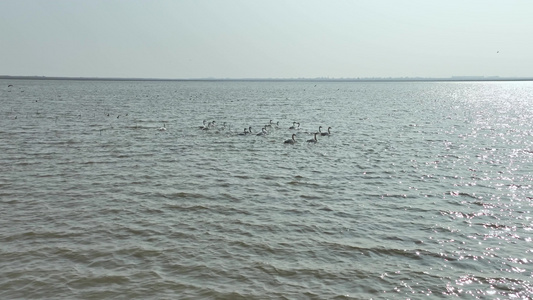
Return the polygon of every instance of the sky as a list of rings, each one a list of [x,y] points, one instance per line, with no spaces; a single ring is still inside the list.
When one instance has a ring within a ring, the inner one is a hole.
[[[23,76],[109,77],[186,79],[191,78],[350,78],[426,77],[439,78],[457,76],[533,77],[533,0],[306,0],[102,0],[0,0],[0,75]]]

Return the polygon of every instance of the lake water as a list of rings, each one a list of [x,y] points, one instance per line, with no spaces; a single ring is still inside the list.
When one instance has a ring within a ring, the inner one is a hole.
[[[528,299],[533,294],[533,82],[293,82],[0,80],[0,299],[338,299],[509,298]],[[306,143],[321,126],[324,133],[331,126],[331,136],[317,136],[318,143]],[[254,135],[272,120],[273,124],[265,136]],[[212,129],[202,131],[203,120],[216,121]],[[295,132],[297,144],[283,144]],[[254,134],[238,135],[251,125]],[[288,129],[297,121],[301,129]]]

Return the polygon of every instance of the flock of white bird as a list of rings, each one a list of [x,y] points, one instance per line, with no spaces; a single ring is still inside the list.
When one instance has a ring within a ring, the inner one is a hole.
[[[244,128],[243,132],[235,133],[240,136],[254,135],[259,136],[265,136],[269,134],[274,130],[280,129],[279,121],[274,123],[271,119],[268,124],[262,127],[260,132],[253,132],[252,127]],[[224,130],[229,129],[225,121],[221,126],[217,126],[216,121],[211,121],[203,120],[203,125],[198,127],[201,130],[207,131],[212,130]],[[318,143],[317,136],[330,136],[332,127],[328,127],[327,132],[322,132],[322,126],[319,126],[318,131],[313,133],[313,138],[306,141],[306,142],[311,143]],[[299,122],[293,122],[292,126],[288,127],[289,130],[297,131],[301,130]],[[284,141],[285,144],[293,144],[297,143],[296,136],[294,132],[290,139]],[[163,131],[167,130],[164,124],[163,126],[157,130]]]

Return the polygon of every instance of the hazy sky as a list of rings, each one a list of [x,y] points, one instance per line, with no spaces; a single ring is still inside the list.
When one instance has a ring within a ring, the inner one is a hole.
[[[315,0],[136,0],[0,0],[0,75],[80,76],[84,77],[217,78],[412,77],[444,77],[468,75],[491,76],[520,76],[533,77],[533,0],[515,0]]]

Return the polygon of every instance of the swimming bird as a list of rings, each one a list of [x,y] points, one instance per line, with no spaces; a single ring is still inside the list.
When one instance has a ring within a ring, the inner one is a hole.
[[[263,127],[261,132],[256,134],[258,136],[262,136],[267,134],[268,133],[265,127]]]
[[[265,126],[268,126],[270,128],[278,128],[279,126],[279,122],[278,120],[275,124],[271,119],[269,122],[270,123]]]
[[[245,135],[249,134],[248,129],[246,128],[244,128],[244,132],[237,134],[240,135]]]
[[[286,144],[294,144],[296,143],[295,136],[296,138],[296,134],[292,134],[292,138],[285,141],[283,142]]]
[[[209,122],[206,127],[205,125],[203,129],[202,127],[202,130],[207,130],[211,129],[215,127],[215,121],[211,121],[213,122]]]
[[[331,127],[328,127],[328,132],[321,132],[321,135],[324,136],[328,136],[332,133],[330,131]]]
[[[199,126],[199,129],[205,129],[206,127],[206,122],[208,121],[204,120],[203,121],[203,126]]]
[[[289,129],[299,129],[300,127],[300,123],[298,122],[293,122],[293,126],[289,127]],[[295,124],[299,124],[298,125],[296,128]]]
[[[315,143],[317,142],[317,138],[316,138],[319,133],[320,132],[316,132],[315,134],[314,132],[314,138],[312,139],[307,140],[308,143]]]
[[[167,129],[166,130],[166,125],[167,124],[163,123],[163,127],[158,128],[158,131],[166,131]]]

